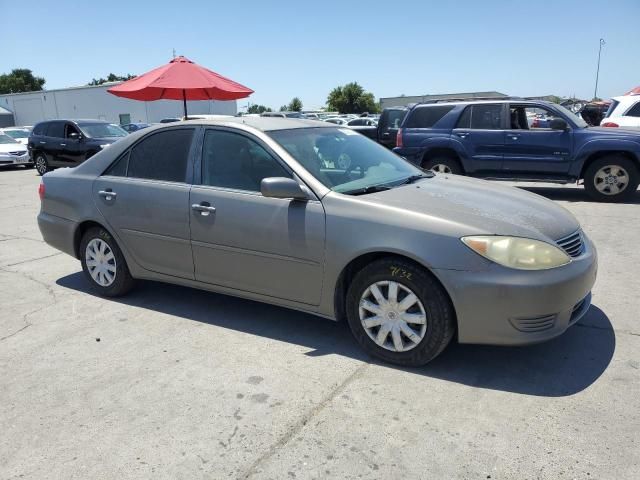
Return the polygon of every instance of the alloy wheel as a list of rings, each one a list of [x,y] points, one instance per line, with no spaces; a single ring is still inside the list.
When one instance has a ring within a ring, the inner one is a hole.
[[[425,336],[427,328],[427,316],[424,306],[415,293],[407,287],[397,282],[391,281],[379,281],[369,286],[362,295],[359,304],[359,316],[362,326],[370,338],[380,347],[395,352],[404,352],[415,348]]]
[[[45,159],[43,156],[39,155],[36,159],[35,161],[35,165],[36,169],[40,175],[44,175],[47,171],[47,164]]]
[[[594,176],[594,185],[597,191],[605,195],[618,195],[626,189],[629,183],[629,174],[623,167],[615,165],[606,165],[599,169]]]
[[[117,264],[115,256],[112,250],[106,242],[98,238],[93,238],[87,245],[85,253],[85,262],[90,275],[97,284],[103,287],[109,287],[115,281]]]
[[[434,172],[439,173],[451,174],[452,172],[451,168],[447,165],[443,164],[435,164],[429,169]]]

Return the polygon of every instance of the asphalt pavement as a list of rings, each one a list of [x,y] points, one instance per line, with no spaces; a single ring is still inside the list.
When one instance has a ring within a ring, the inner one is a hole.
[[[91,294],[78,261],[45,245],[37,228],[39,178],[33,169],[0,170],[0,479],[330,479],[640,479],[640,191],[629,204],[592,203],[580,187],[525,185],[527,189],[551,198],[574,213],[599,250],[599,277],[593,293],[593,305],[585,318],[556,340],[536,346],[516,348],[452,345],[433,363],[418,369],[403,369],[373,361],[361,352],[345,325],[277,307],[181,287],[143,281],[127,298],[104,299]]]

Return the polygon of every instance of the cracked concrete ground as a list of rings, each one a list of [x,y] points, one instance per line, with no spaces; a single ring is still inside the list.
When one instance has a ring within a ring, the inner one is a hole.
[[[169,285],[142,283],[129,297],[112,301],[90,295],[78,262],[44,245],[36,224],[38,178],[33,170],[0,171],[0,478],[64,479],[212,479],[229,478],[254,479],[321,478],[360,479],[436,478],[505,479],[640,479],[640,374],[639,279],[640,195],[630,204],[608,205],[589,202],[581,189],[569,187],[530,187],[570,208],[599,247],[600,271],[589,315],[559,339],[525,349],[452,345],[435,362],[421,369],[400,369],[373,362],[362,354],[343,325],[280,308]]]

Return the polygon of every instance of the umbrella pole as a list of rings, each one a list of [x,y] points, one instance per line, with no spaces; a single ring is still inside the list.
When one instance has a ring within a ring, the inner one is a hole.
[[[184,119],[186,120],[188,119],[187,114],[187,110],[186,95],[186,91],[187,90],[183,89],[183,99],[184,115]]]

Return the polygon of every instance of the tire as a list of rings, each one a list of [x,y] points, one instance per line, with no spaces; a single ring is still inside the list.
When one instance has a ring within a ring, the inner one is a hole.
[[[346,313],[350,329],[358,342],[368,354],[388,362],[404,366],[415,367],[424,365],[441,353],[452,339],[455,331],[455,316],[452,304],[446,292],[436,279],[426,270],[408,261],[389,257],[371,263],[356,274],[348,289],[346,300]],[[397,305],[385,306],[384,302],[376,301],[377,296],[372,289],[373,285],[378,286],[377,294],[388,299],[393,296],[390,292],[390,284],[385,286],[389,281],[397,284]],[[417,302],[403,313],[402,300],[410,300],[408,291],[417,296]],[[387,335],[383,345],[373,337],[380,338],[382,328],[392,329]],[[417,321],[403,322],[407,315],[415,315],[411,318],[425,317],[424,325]],[[375,308],[383,304],[382,315],[369,311],[373,302]],[[402,322],[409,327],[414,336],[413,339],[404,333]],[[398,349],[393,335],[399,336],[402,349]],[[371,328],[366,328],[360,316],[370,321]],[[385,322],[376,327],[381,317]],[[362,308],[365,303],[368,307]]]
[[[609,155],[598,159],[589,165],[584,174],[584,186],[587,193],[590,197],[597,201],[604,202],[615,202],[627,200],[633,196],[637,190],[640,179],[638,168],[634,162],[622,155]],[[619,185],[624,185],[623,189]]]
[[[51,170],[45,155],[42,153],[37,153],[34,159],[34,165],[39,175],[42,176]]]
[[[122,252],[113,238],[105,229],[98,227],[88,229],[81,239],[79,253],[83,271],[93,290],[102,296],[109,297],[121,296],[129,292],[134,287],[134,280],[131,275]],[[97,259],[93,262],[98,262],[98,266],[87,266],[88,262],[91,263],[91,254],[88,248],[91,243],[91,250],[97,254],[98,259],[103,258],[109,260],[102,262]],[[105,245],[104,250],[100,251],[101,245]],[[114,268],[108,268],[109,264]]]
[[[463,174],[462,168],[458,160],[454,158],[446,156],[439,156],[434,158],[430,159],[424,161],[422,167],[426,170],[431,170],[437,173],[450,174],[454,174],[458,175]]]

